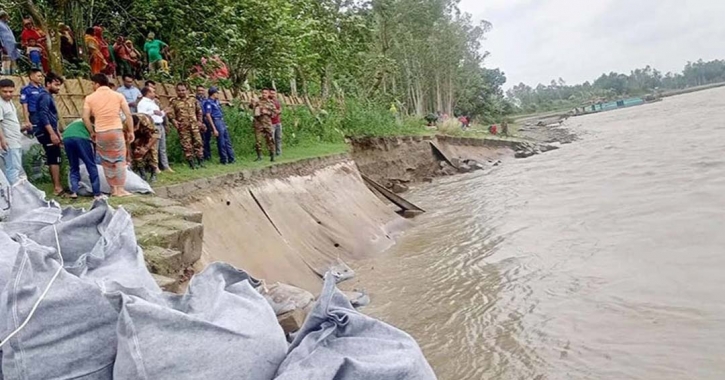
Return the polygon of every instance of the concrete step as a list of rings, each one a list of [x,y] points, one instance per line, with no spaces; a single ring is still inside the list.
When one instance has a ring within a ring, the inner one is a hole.
[[[149,271],[156,274],[173,278],[179,278],[185,267],[183,263],[183,255],[180,251],[156,246],[150,246],[144,250],[144,256],[147,267]]]
[[[156,274],[152,274],[152,276],[161,289],[168,292],[177,292],[179,285],[179,281],[175,279],[160,275]]]

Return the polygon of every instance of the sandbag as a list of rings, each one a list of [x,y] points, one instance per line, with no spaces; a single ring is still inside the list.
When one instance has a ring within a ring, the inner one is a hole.
[[[435,379],[436,377],[413,338],[396,328],[355,311],[351,304],[335,286],[335,276],[328,273],[320,297],[293,342],[286,358],[279,368],[275,380],[358,380],[373,379],[420,380]]]
[[[139,176],[128,168],[127,167],[126,182],[124,187],[126,191],[133,193],[146,194],[150,194],[154,192],[150,185]],[[93,196],[93,193],[87,170],[85,165],[80,165],[81,180],[79,182],[79,188],[78,195],[83,196]],[[100,180],[101,192],[110,195],[111,189],[105,177],[103,169],[101,165],[97,165]],[[68,182],[70,185],[70,177],[68,177]]]
[[[60,208],[55,201],[45,201],[45,193],[34,187],[31,183],[26,180],[21,180],[12,186],[12,205],[9,215],[5,221],[14,221],[25,216],[30,213],[39,209],[52,208],[56,209],[60,214]]]
[[[238,379],[260,380],[272,378],[286,354],[287,346],[284,333],[276,320],[274,312],[262,296],[253,288],[260,283],[244,272],[225,264],[214,263],[192,278],[187,293],[182,296],[168,293],[154,294],[144,289],[119,287],[105,294],[118,311],[118,350],[114,372],[114,380]]]
[[[3,347],[2,370],[5,380],[58,379],[111,380],[116,347],[115,327],[117,315],[104,298],[102,293],[96,284],[85,281],[62,269],[27,325]],[[36,301],[53,277],[60,265],[56,250],[42,246],[19,235],[20,249],[8,285],[0,296],[0,334],[4,337],[23,323]]]

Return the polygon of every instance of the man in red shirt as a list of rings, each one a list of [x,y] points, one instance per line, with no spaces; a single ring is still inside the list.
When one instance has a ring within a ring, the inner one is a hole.
[[[281,104],[278,99],[277,95],[276,90],[272,89],[270,91],[270,99],[274,104],[276,108],[277,112],[271,117],[273,127],[274,135],[275,146],[276,152],[274,153],[278,156],[281,156],[282,136],[281,113]]]

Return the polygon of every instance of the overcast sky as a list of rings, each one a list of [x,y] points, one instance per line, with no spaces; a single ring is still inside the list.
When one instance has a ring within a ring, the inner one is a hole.
[[[706,59],[725,59],[725,0],[465,0],[461,0],[460,9],[473,15],[475,20],[486,19],[494,25],[483,46],[492,55],[486,62],[487,68],[500,67],[508,78],[506,89],[521,82],[534,86],[561,77],[570,84],[592,81],[604,72],[618,71],[627,73],[634,68],[650,65],[664,72],[680,72],[688,60]]]

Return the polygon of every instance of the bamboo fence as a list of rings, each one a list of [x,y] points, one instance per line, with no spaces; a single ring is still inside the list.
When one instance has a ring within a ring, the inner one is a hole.
[[[69,122],[82,116],[83,105],[85,97],[93,92],[92,81],[85,79],[75,78],[73,79],[66,79],[64,83],[61,87],[60,93],[55,96],[55,100],[59,115],[61,124],[65,125]],[[175,84],[165,83],[157,83],[156,88],[156,94],[163,108],[168,106],[170,100],[176,96]],[[220,89],[219,95],[220,100],[230,102],[236,100],[244,104],[250,102],[254,98],[254,93],[250,92],[240,92],[238,96],[234,97],[231,91],[227,89]],[[11,79],[15,84],[16,91],[14,99],[14,103],[19,111],[21,109],[19,101],[20,97],[20,90],[30,82],[26,76],[0,76],[1,79]],[[300,98],[295,96],[279,95],[280,101],[284,104],[290,106],[303,105],[304,101]],[[139,89],[143,87],[145,81],[137,81],[136,85]],[[190,92],[193,96],[195,89],[190,87]],[[120,85],[120,79],[117,84]]]

